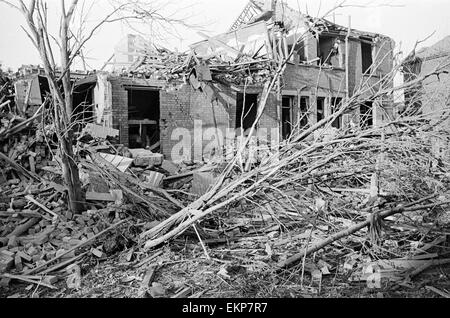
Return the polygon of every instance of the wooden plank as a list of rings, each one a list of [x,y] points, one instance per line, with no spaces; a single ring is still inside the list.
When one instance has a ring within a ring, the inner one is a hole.
[[[91,192],[87,192],[86,195],[86,200],[89,201],[100,201],[115,202],[115,200],[114,196],[110,193],[101,193]]]
[[[43,210],[57,218],[59,218],[59,215],[52,211],[42,204],[36,200],[30,195],[25,196],[26,199],[42,209]]]
[[[98,153],[98,155],[110,163],[118,169],[119,171],[124,172],[130,167],[134,160],[129,158],[123,157],[116,155],[106,154],[102,153]]]
[[[47,284],[41,281],[36,281],[22,276],[16,275],[7,274],[3,274],[3,278],[4,277],[12,279],[19,280],[37,285],[46,287],[52,289],[56,289],[58,288],[52,285],[48,284]]]

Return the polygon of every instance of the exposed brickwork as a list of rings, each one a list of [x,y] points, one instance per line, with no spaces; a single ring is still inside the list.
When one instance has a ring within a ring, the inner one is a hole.
[[[199,160],[209,155],[210,147],[205,150],[205,146],[214,144],[216,133],[220,134],[225,135],[228,129],[234,129],[236,120],[236,99],[237,89],[214,84],[215,95],[212,101],[206,94],[195,90],[189,85],[183,85],[180,89],[169,91],[164,88],[165,83],[161,81],[110,76],[109,80],[112,86],[112,105],[113,127],[120,130],[120,142],[128,146],[129,137],[128,122],[128,97],[127,88],[135,86],[156,88],[160,89],[161,116],[160,120],[161,136],[161,149],[166,158],[171,159],[174,148],[181,151],[180,142],[181,138],[186,141],[186,149],[190,149],[190,153],[186,153],[186,159]],[[310,111],[308,116],[310,124],[317,122],[317,113],[316,100],[318,96],[326,98],[325,114],[330,114],[330,103],[331,97],[345,97],[346,89],[345,72],[342,68],[326,69],[311,65],[289,64],[282,78],[282,91],[288,92],[288,96],[293,96],[293,120],[295,125],[299,110],[298,99],[301,96],[309,97]],[[259,131],[267,131],[269,139],[278,139],[280,131],[281,103],[277,96],[276,92],[272,92],[258,126]],[[361,42],[351,39],[349,50],[349,88],[351,96],[362,80],[362,61]],[[392,43],[387,42],[374,50],[374,57],[381,57],[385,60],[376,70],[381,74],[388,71],[392,65],[392,56],[387,49],[392,47]],[[309,61],[317,56],[317,43],[313,37],[308,37],[306,54]],[[381,110],[381,106],[391,101],[376,101],[375,105],[379,105],[374,114],[377,121],[383,120],[385,116]],[[261,102],[262,88],[251,88],[246,92],[259,94],[257,102]],[[359,115],[357,109],[353,114],[349,114],[346,118],[353,118]],[[373,78],[370,82],[375,82],[378,78]],[[343,56],[338,57],[343,61]]]

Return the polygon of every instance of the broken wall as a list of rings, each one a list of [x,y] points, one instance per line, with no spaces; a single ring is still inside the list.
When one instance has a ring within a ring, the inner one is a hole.
[[[35,75],[30,77],[19,80],[14,83],[15,93],[15,102],[18,108],[23,116],[27,111],[28,106],[40,106],[43,102],[42,98],[42,94],[39,80],[39,76]],[[28,115],[33,115],[33,110],[32,112]]]
[[[318,66],[298,65],[288,65],[284,74],[283,75],[283,80],[284,84],[283,89],[283,95],[287,95],[299,97],[308,97],[310,105],[309,110],[308,121],[311,125],[317,122],[317,105],[316,101],[317,97],[323,97],[327,99],[334,97],[345,97],[346,88],[345,75],[345,71],[340,69],[322,69]],[[296,107],[294,107],[294,125],[296,125],[298,101],[294,99]],[[325,116],[331,115],[331,111],[329,109],[330,103],[328,102],[325,109]]]
[[[435,114],[435,120],[437,121],[442,119],[442,113],[444,105],[448,105],[448,100],[450,96],[450,75],[443,73],[438,76],[436,75],[431,76],[424,80],[423,85],[423,89],[421,98],[422,104],[422,110],[423,114]],[[444,67],[444,69],[450,72],[450,52],[446,55],[442,56],[438,58],[426,59],[422,64],[420,76],[424,76],[433,72],[438,68]],[[436,137],[433,144],[433,150],[435,154],[441,157],[450,157],[450,142],[437,137]],[[450,131],[450,118],[446,118],[436,129],[438,130],[443,129]]]
[[[112,108],[112,86],[108,79],[108,75],[105,73],[97,73],[97,81],[96,85],[94,89],[94,115],[96,123],[105,127],[111,128],[113,127]]]

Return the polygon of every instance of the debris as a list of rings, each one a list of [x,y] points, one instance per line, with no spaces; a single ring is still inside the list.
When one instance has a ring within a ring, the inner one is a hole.
[[[200,196],[206,193],[215,182],[216,180],[212,173],[206,172],[197,172],[193,174],[194,179],[193,177],[192,187],[191,189],[192,193],[196,194]]]
[[[99,125],[88,123],[85,127],[83,131],[85,133],[89,134],[94,138],[108,139],[106,138],[108,137],[118,137],[119,135],[119,130],[111,128],[105,127]]]
[[[89,239],[88,239],[58,256],[55,257],[34,268],[27,272],[27,274],[30,274],[39,272],[44,269],[48,265],[52,263],[66,255],[80,248],[80,247],[87,246],[93,243],[93,241],[108,232],[116,228],[122,224],[126,222],[126,220],[122,220],[97,234]]]
[[[90,252],[92,253],[90,254],[92,254],[98,258],[104,258],[106,256],[103,252],[98,249],[94,248],[92,248]]]
[[[38,279],[34,280],[35,279],[28,278],[28,276],[24,276],[7,274],[3,274],[3,278],[4,277],[14,280],[18,280],[30,283],[35,284],[39,286],[43,286],[52,289],[57,289],[56,287],[51,284],[47,284],[47,283],[42,281],[42,279]]]
[[[186,298],[191,294],[192,290],[190,287],[187,287],[181,290],[171,297],[172,298]]]
[[[180,170],[179,166],[174,163],[171,161],[167,160],[163,160],[161,167],[163,169],[168,172],[171,176],[178,174],[179,170]]]
[[[145,180],[146,183],[152,187],[156,188],[160,187],[165,176],[163,174],[153,171],[151,171],[144,174]]]
[[[129,158],[121,157],[121,156],[102,153],[100,153],[96,154],[99,156],[110,163],[118,169],[119,171],[124,172],[130,167],[134,160]]]
[[[116,201],[116,197],[114,197],[114,195],[110,193],[101,193],[87,192],[86,195],[86,200],[91,201],[107,201],[114,202]]]
[[[149,288],[153,281],[157,270],[157,266],[150,266],[145,275],[143,279],[140,287],[139,296],[141,298],[145,296],[146,294],[150,289],[151,288]],[[155,297],[152,295],[153,298],[157,298]]]
[[[140,167],[159,166],[163,163],[163,155],[159,154],[153,153],[151,151],[144,149],[130,149],[133,159],[133,164],[136,166]]]
[[[166,294],[166,290],[161,283],[153,282],[151,287],[149,289],[149,294],[150,294],[152,298],[157,298],[164,297]]]
[[[2,254],[1,256],[0,254],[0,273],[2,273],[6,272],[13,267],[14,263],[14,258],[9,256],[6,256]]]
[[[66,271],[70,274],[69,275],[66,280],[67,288],[71,289],[75,289],[77,290],[81,288],[81,268],[77,265],[72,265],[68,267],[67,267]]]
[[[430,286],[425,286],[425,288],[431,291],[436,293],[445,298],[450,298],[450,293],[446,293],[434,287]]]
[[[59,217],[58,214],[57,214],[46,207],[42,204],[40,203],[36,200],[30,195],[26,195],[25,198],[42,209],[43,210],[50,214],[55,218],[57,219]]]

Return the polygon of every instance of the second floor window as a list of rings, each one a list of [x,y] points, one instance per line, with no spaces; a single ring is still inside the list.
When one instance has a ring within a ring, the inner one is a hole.
[[[365,73],[369,74],[371,72],[371,68],[373,63],[372,52],[372,44],[364,42],[361,42],[362,60],[362,71],[363,75]]]

